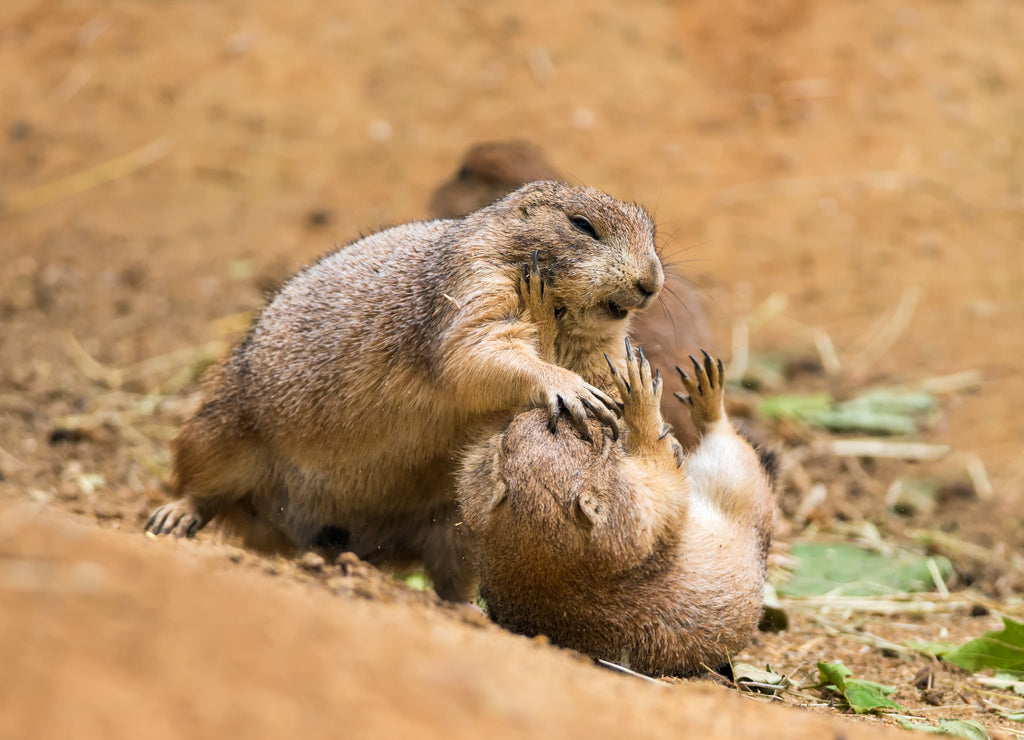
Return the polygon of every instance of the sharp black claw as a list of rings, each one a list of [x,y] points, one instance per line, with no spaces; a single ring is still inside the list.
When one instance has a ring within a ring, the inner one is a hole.
[[[645,356],[642,347],[638,346],[637,349],[637,353],[639,362],[642,366],[645,361]]]
[[[610,358],[607,353],[604,353],[604,356],[609,367],[612,375],[614,377],[618,374]]]
[[[681,402],[692,406],[692,400],[690,397],[683,394],[679,392],[674,392],[674,396]]]
[[[669,424],[666,423],[662,432],[658,438],[659,441],[662,440],[671,432],[672,428]]]
[[[703,370],[701,366],[695,358],[690,354],[689,357],[694,365],[696,377],[699,378]],[[703,384],[698,380],[697,387],[698,391],[703,397]]]
[[[680,375],[683,381],[688,381],[689,377],[686,373],[678,364],[675,368]]]
[[[706,352],[708,351],[702,349],[701,351],[704,356],[704,363],[705,371],[709,377],[709,381],[713,372],[714,366],[714,361],[712,357]]]
[[[550,417],[548,423],[548,428],[550,433],[555,434],[559,417],[563,409],[565,408],[561,396],[558,396],[555,407],[555,412]]]
[[[633,361],[633,355],[632,346],[628,337],[626,337],[625,340],[626,358],[629,362]]]
[[[573,421],[581,437],[588,442],[592,442],[592,438],[586,416],[585,415],[580,419],[573,417]],[[581,398],[580,400],[583,406],[596,414],[594,406],[585,399]]]
[[[724,369],[723,364],[720,358],[717,361],[717,366],[719,374],[720,382],[724,379]]]

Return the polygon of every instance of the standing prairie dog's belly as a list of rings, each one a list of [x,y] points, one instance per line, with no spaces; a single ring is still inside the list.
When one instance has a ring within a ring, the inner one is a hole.
[[[152,532],[190,536],[215,517],[254,543],[297,549],[315,545],[324,530],[361,556],[378,559],[422,559],[441,596],[466,599],[474,581],[467,544],[457,531],[452,475],[468,433],[483,421],[531,406],[542,406],[553,421],[564,414],[586,435],[588,414],[618,431],[616,402],[605,392],[610,386],[602,355],[619,356],[630,317],[657,297],[664,278],[655,249],[653,224],[644,210],[591,189],[548,182],[530,184],[466,218],[407,224],[372,235],[335,251],[290,279],[256,322],[248,337],[209,379],[201,407],[174,442],[174,485],[180,499],[157,510],[146,527]],[[557,320],[554,331],[542,330],[522,306],[520,292],[524,266],[544,275]],[[559,360],[541,358],[538,342],[557,344]]]

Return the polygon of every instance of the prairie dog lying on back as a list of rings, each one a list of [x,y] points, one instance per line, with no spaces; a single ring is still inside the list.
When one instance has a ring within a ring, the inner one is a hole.
[[[719,361],[694,362],[692,377],[681,372],[700,442],[686,455],[664,426],[659,409],[663,384],[641,352],[628,352],[625,370],[613,376],[623,402],[624,433],[618,442],[592,422],[593,442],[587,442],[560,423],[555,437],[549,435],[545,414],[535,410],[522,413],[499,431],[468,449],[460,471],[457,492],[465,522],[477,541],[482,594],[493,619],[510,630],[528,635],[545,634],[555,643],[615,663],[626,657],[631,668],[649,674],[686,674],[718,666],[748,643],[761,615],[766,556],[770,546],[775,507],[771,482],[756,452],[731,426],[723,406],[724,375]]]
[[[468,599],[477,579],[467,555],[470,545],[455,526],[454,469],[468,433],[485,420],[537,405],[552,423],[564,413],[586,434],[588,414],[618,432],[617,414],[604,352],[619,356],[631,314],[652,302],[662,287],[663,273],[654,245],[654,226],[645,210],[592,189],[542,181],[530,184],[462,219],[411,223],[376,233],[333,252],[291,278],[256,321],[248,337],[207,384],[203,405],[174,442],[174,486],[179,499],[156,510],[147,525],[149,532],[191,536],[214,518],[241,534],[248,544],[269,549],[300,550],[317,544],[348,550],[374,562],[422,561],[442,597]],[[556,333],[544,358],[537,351],[539,324],[520,309],[519,288],[523,265],[533,260],[549,278]]]

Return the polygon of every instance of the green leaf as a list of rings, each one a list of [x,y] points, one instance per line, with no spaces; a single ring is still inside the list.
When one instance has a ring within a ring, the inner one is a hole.
[[[837,405],[828,393],[804,394],[785,394],[767,397],[761,403],[758,410],[762,416],[770,418],[789,417],[836,431],[857,431],[882,434],[913,434],[918,428],[917,418],[935,410],[937,405],[933,396],[923,392],[907,392],[891,390],[874,390]]]
[[[1023,711],[1012,713],[1001,713],[1000,716],[1006,719],[1020,722],[1024,722],[1024,709]]]
[[[818,662],[819,673],[822,679],[821,687],[831,688],[841,694],[848,707],[858,714],[886,709],[903,710],[902,706],[887,697],[894,692],[896,688],[870,681],[851,678],[852,672],[842,662]]]
[[[918,429],[913,419],[907,416],[857,407],[841,408],[808,412],[800,416],[806,421],[833,431],[846,432],[856,431],[872,434],[910,435]]]
[[[989,668],[1018,671],[1024,670],[1024,624],[1003,616],[1004,629],[1000,631],[992,631],[942,654],[943,659],[967,670],[974,671]]]
[[[896,689],[873,682],[856,679],[847,679],[844,695],[851,708],[856,713],[872,712],[881,709],[892,709],[903,710],[902,706],[886,697]]]
[[[780,596],[803,597],[826,595],[861,596],[934,590],[934,581],[928,567],[929,558],[911,551],[897,551],[891,554],[883,554],[850,543],[819,543],[806,541],[793,543],[790,553],[800,561],[796,569],[785,582],[774,584]],[[943,579],[952,572],[952,563],[943,557],[932,557]]]
[[[973,720],[962,720],[940,719],[938,726],[925,723],[915,723],[904,717],[897,715],[896,720],[903,728],[927,733],[965,738],[972,740],[991,740],[991,737],[983,725]]]
[[[818,393],[814,394],[783,394],[767,397],[762,400],[758,408],[758,413],[762,416],[770,418],[788,417],[793,418],[802,418],[811,413],[824,412],[832,408],[832,397],[827,393]]]
[[[841,692],[844,689],[846,677],[852,675],[852,671],[845,666],[842,662],[829,662],[819,661],[817,665],[822,681],[820,685],[825,686],[831,685]]]
[[[959,646],[955,643],[941,642],[918,640],[906,640],[903,644],[926,655],[937,657],[941,657]]]
[[[922,391],[902,391],[879,389],[866,392],[851,400],[839,404],[839,409],[860,409],[897,415],[923,415],[933,411],[938,407],[935,398],[929,393]]]

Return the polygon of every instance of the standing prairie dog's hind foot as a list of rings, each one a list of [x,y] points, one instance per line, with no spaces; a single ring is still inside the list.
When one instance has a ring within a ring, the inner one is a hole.
[[[203,516],[190,498],[185,497],[159,507],[150,517],[145,526],[145,531],[156,535],[165,534],[173,534],[177,537],[192,538],[208,522],[211,517]]]
[[[725,373],[721,360],[713,358],[705,351],[701,350],[704,357],[703,364],[692,356],[689,356],[694,367],[692,379],[680,366],[676,368],[689,395],[675,394],[679,400],[691,406],[691,416],[699,435],[703,435],[708,429],[725,417],[724,400]]]

